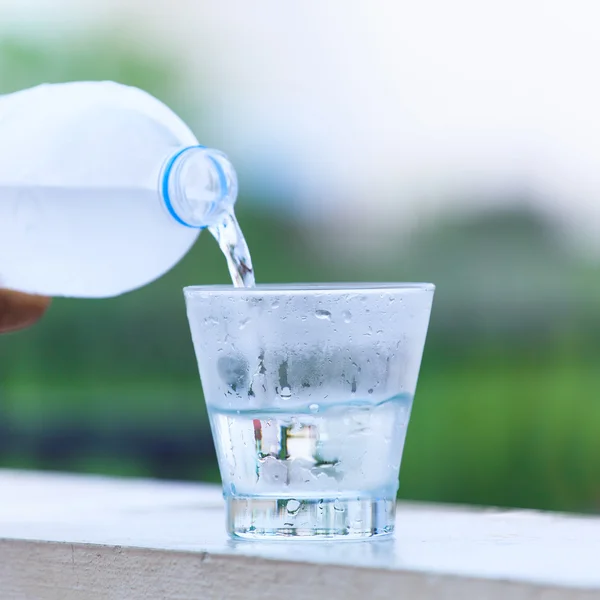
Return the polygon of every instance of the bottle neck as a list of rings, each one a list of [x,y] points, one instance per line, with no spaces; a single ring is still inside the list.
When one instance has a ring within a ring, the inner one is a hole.
[[[181,225],[193,228],[204,228],[213,225],[223,213],[231,211],[237,197],[237,175],[227,157],[219,151],[201,146],[192,146],[180,149],[168,158],[163,168],[160,180],[160,191],[162,199],[171,217]]]

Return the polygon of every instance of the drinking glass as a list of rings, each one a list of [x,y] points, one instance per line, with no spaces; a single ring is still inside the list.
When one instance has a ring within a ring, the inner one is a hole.
[[[237,538],[358,539],[390,534],[394,530],[395,504],[402,453],[435,291],[433,284],[385,284],[262,285],[247,289],[227,286],[197,286],[184,288],[188,316],[222,479],[228,532]]]

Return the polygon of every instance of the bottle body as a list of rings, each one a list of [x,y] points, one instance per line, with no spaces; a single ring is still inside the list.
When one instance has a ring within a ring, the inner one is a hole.
[[[141,90],[107,82],[44,85],[0,98],[0,286],[25,292],[54,296],[99,297],[113,296],[140,287],[161,276],[181,259],[195,241],[202,226],[201,221],[190,225],[176,218],[163,198],[165,167],[185,148],[198,146],[198,141],[186,125],[166,106]]]

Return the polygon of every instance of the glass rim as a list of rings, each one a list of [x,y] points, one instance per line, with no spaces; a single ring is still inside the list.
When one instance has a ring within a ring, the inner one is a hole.
[[[291,294],[314,293],[359,293],[370,294],[390,292],[432,292],[436,289],[433,283],[391,282],[355,282],[353,283],[294,283],[272,284],[259,284],[251,288],[235,287],[231,284],[227,285],[195,285],[183,287],[184,296],[189,297],[208,294],[213,295],[227,294],[248,295]]]

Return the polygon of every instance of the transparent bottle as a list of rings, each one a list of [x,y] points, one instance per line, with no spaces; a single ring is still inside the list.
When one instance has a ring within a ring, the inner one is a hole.
[[[219,217],[232,210],[237,194],[237,177],[225,154],[199,145],[193,133],[166,105],[141,90],[110,82],[80,82],[44,85],[0,97],[0,287],[50,296],[109,297],[143,286],[170,270],[190,249],[202,228],[213,226]]]

